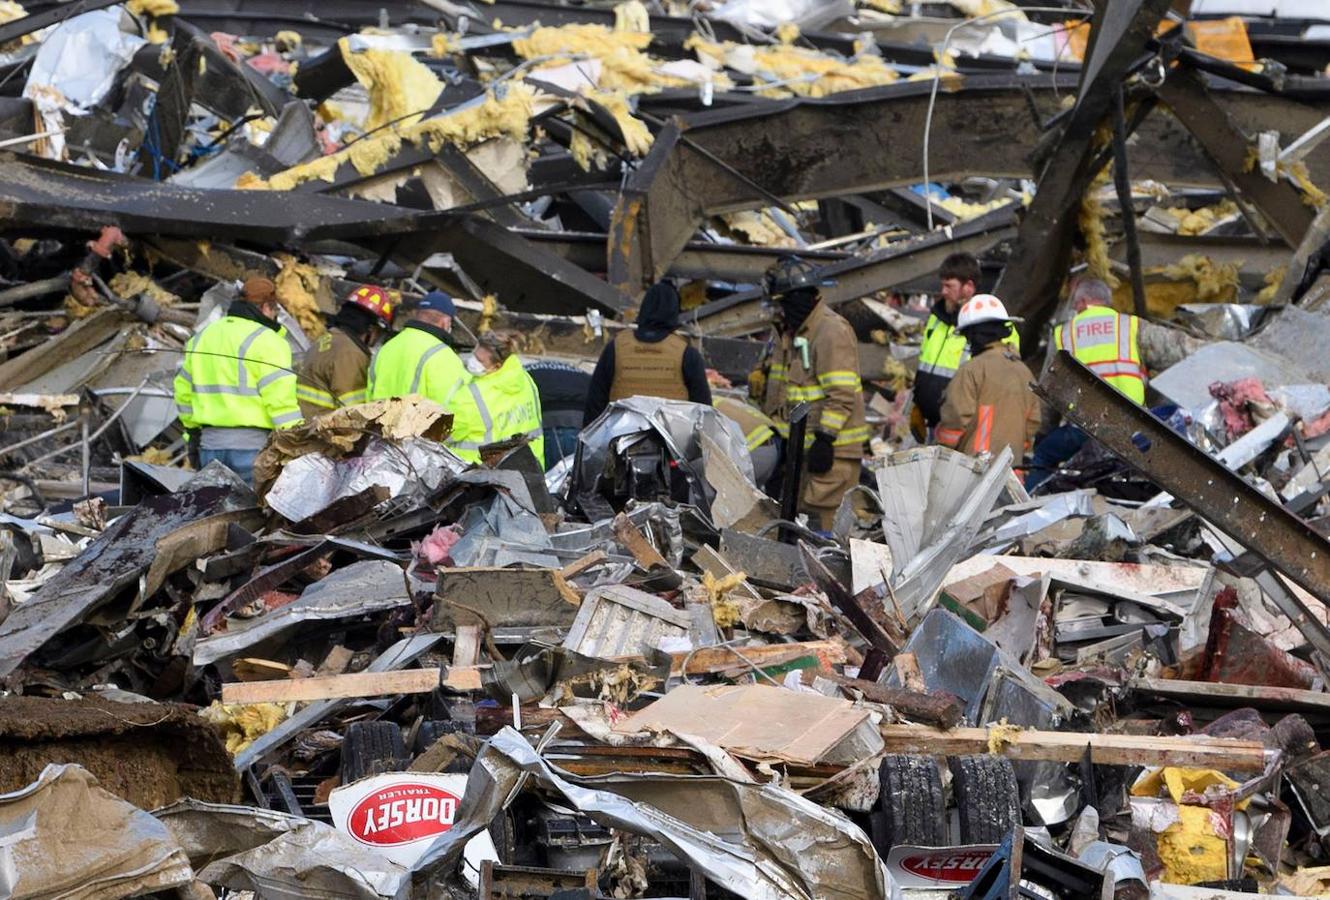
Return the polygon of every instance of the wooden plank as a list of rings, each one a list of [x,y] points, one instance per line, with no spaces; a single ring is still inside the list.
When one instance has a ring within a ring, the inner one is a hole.
[[[0,392],[0,406],[19,406],[49,409],[56,407],[78,406],[81,398],[76,394],[45,394]]]
[[[957,698],[948,694],[937,695],[908,689],[895,688],[862,679],[850,678],[824,670],[816,673],[820,677],[829,679],[844,687],[856,690],[867,700],[888,705],[909,719],[943,728],[952,728],[960,722],[963,714],[962,706]],[[897,660],[906,654],[899,654]]]
[[[1184,701],[1196,705],[1209,705],[1225,707],[1255,705],[1262,709],[1297,710],[1307,712],[1330,713],[1330,693],[1276,686],[1262,686],[1153,678],[1130,679],[1128,686],[1131,690]]]
[[[1006,729],[962,728],[947,730],[915,725],[881,725],[886,752],[940,756],[990,753],[990,735],[1000,747],[999,752],[1013,760],[1032,760],[1071,763],[1080,761],[1088,746],[1092,762],[1109,765],[1188,766],[1239,772],[1259,772],[1264,770],[1267,750],[1261,742],[1201,737],[1171,737],[1040,731],[1010,731]]]
[[[666,561],[629,518],[625,513],[619,513],[613,521],[612,530],[618,540],[625,547],[644,570],[649,570],[657,566],[669,566]]]
[[[478,661],[482,642],[483,626],[475,625],[457,624],[452,659],[452,668],[474,667]]]
[[[609,558],[603,550],[595,550],[570,563],[560,570],[561,577],[565,580],[570,580],[591,568],[598,565]]]
[[[305,701],[346,698],[361,698],[430,692],[440,685],[440,672],[434,668],[396,671],[368,672],[296,679],[224,684],[222,690],[222,701],[226,704]],[[474,668],[449,668],[442,686],[455,691],[475,691],[481,688],[481,669]]]
[[[760,667],[775,665],[806,656],[817,656],[823,667],[846,663],[845,646],[840,641],[818,640],[806,642],[748,646],[734,648],[754,664]],[[682,676],[685,660],[689,677],[728,671],[752,671],[748,664],[728,648],[718,647],[706,647],[690,652],[672,653],[671,675]]]

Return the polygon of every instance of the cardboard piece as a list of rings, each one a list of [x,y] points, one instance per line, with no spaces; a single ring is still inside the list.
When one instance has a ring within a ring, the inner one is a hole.
[[[615,732],[628,734],[646,731],[664,731],[701,737],[741,757],[758,760],[777,760],[797,764],[852,763],[876,752],[883,746],[870,712],[845,700],[757,684],[707,687],[683,685],[614,726]]]

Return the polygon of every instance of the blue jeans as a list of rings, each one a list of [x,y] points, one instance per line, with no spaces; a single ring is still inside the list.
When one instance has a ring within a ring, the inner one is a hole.
[[[1033,452],[1033,460],[1029,468],[1024,484],[1027,491],[1031,491],[1054,474],[1060,464],[1074,457],[1089,439],[1087,434],[1077,427],[1070,425],[1063,425],[1054,429],[1035,445]]]
[[[205,466],[211,461],[216,460],[229,468],[248,484],[253,484],[253,467],[259,451],[255,450],[241,450],[229,449],[219,450],[199,449],[200,464]]]
[[[545,467],[547,471],[565,457],[571,455],[576,452],[579,429],[571,426],[552,426],[542,428],[544,444]]]

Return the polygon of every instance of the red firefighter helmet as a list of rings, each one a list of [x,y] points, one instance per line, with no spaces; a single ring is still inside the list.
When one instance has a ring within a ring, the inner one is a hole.
[[[394,311],[394,304],[388,291],[378,286],[372,285],[363,285],[351,291],[345,302],[359,306],[371,313],[382,322],[385,327],[391,325]]]

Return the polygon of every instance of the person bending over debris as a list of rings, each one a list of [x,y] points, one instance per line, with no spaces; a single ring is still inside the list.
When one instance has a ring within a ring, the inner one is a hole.
[[[1144,404],[1147,372],[1141,358],[1138,342],[1139,318],[1116,312],[1111,306],[1111,291],[1107,284],[1097,279],[1080,279],[1072,289],[1073,318],[1054,330],[1055,349],[1065,349],[1100,378],[1139,405]],[[1089,438],[1076,426],[1064,424],[1047,433],[1035,447],[1031,467],[1026,479],[1026,490],[1032,490],[1054,474],[1059,465],[1075,456]]]
[[[768,295],[779,302],[778,332],[767,363],[762,410],[775,421],[780,435],[788,439],[790,411],[802,401],[810,404],[804,448],[806,454],[800,504],[815,529],[827,530],[846,491],[858,484],[864,445],[869,437],[859,370],[857,337],[849,323],[821,300],[815,268],[797,256],[785,256],[769,269],[764,279]]]
[[[252,480],[254,460],[266,442],[271,430],[291,427],[303,421],[296,393],[297,378],[292,366],[292,354],[283,329],[275,320],[278,311],[275,284],[266,277],[250,277],[243,283],[242,298],[232,302],[225,316],[210,324],[186,343],[182,364],[173,384],[179,418],[192,439],[197,435],[199,465],[218,460],[247,481]]]
[[[524,366],[537,386],[542,412],[542,434],[544,441],[545,466],[547,470],[564,458],[575,453],[591,378],[590,374],[566,362],[550,359],[524,360]]]
[[[368,400],[375,400],[419,394],[452,412],[456,396],[467,380],[467,374],[461,360],[451,346],[451,329],[456,310],[452,298],[440,290],[428,293],[417,305],[404,327],[376,351],[370,363],[367,381]]]
[[[680,299],[677,289],[666,280],[651,286],[644,296],[634,330],[622,331],[604,348],[593,373],[583,417],[584,426],[597,418],[611,401],[639,395],[681,400],[710,405],[712,399],[702,356],[684,337],[675,333],[680,324]]]
[[[302,413],[307,420],[331,409],[366,402],[366,388],[371,346],[376,344],[383,331],[391,326],[394,305],[386,289],[372,285],[365,285],[355,289],[348,295],[328,329],[306,355],[298,369],[297,395]]]
[[[460,457],[471,462],[480,462],[480,447],[518,437],[526,437],[537,460],[544,469],[544,441],[542,433],[540,400],[537,388],[515,351],[515,338],[490,331],[480,335],[478,344],[466,360],[466,369],[473,376],[465,386],[473,402],[455,404],[452,430],[447,446]]]
[[[1036,432],[1040,421],[1040,405],[1029,386],[1034,377],[1016,352],[1004,342],[1014,319],[1008,315],[1003,302],[993,295],[981,294],[970,299],[961,310],[957,322],[957,331],[968,341],[971,358],[961,366],[948,386],[935,436],[938,443],[975,456],[984,453],[999,454],[1004,447],[1011,449],[1013,464],[1018,465]]]
[[[971,357],[967,342],[956,330],[958,312],[976,293],[981,272],[978,260],[970,253],[958,253],[947,256],[939,270],[940,294],[925,324],[916,377],[914,400],[927,428],[935,428],[940,418],[944,396],[949,383],[964,362]],[[1002,340],[1020,354],[1020,338],[1013,327],[1009,326]]]
[[[742,400],[721,396],[714,401],[714,407],[725,416],[739,425],[744,434],[746,445],[750,453],[757,487],[764,490],[776,470],[780,457],[780,449],[777,432],[777,423],[760,410]]]

